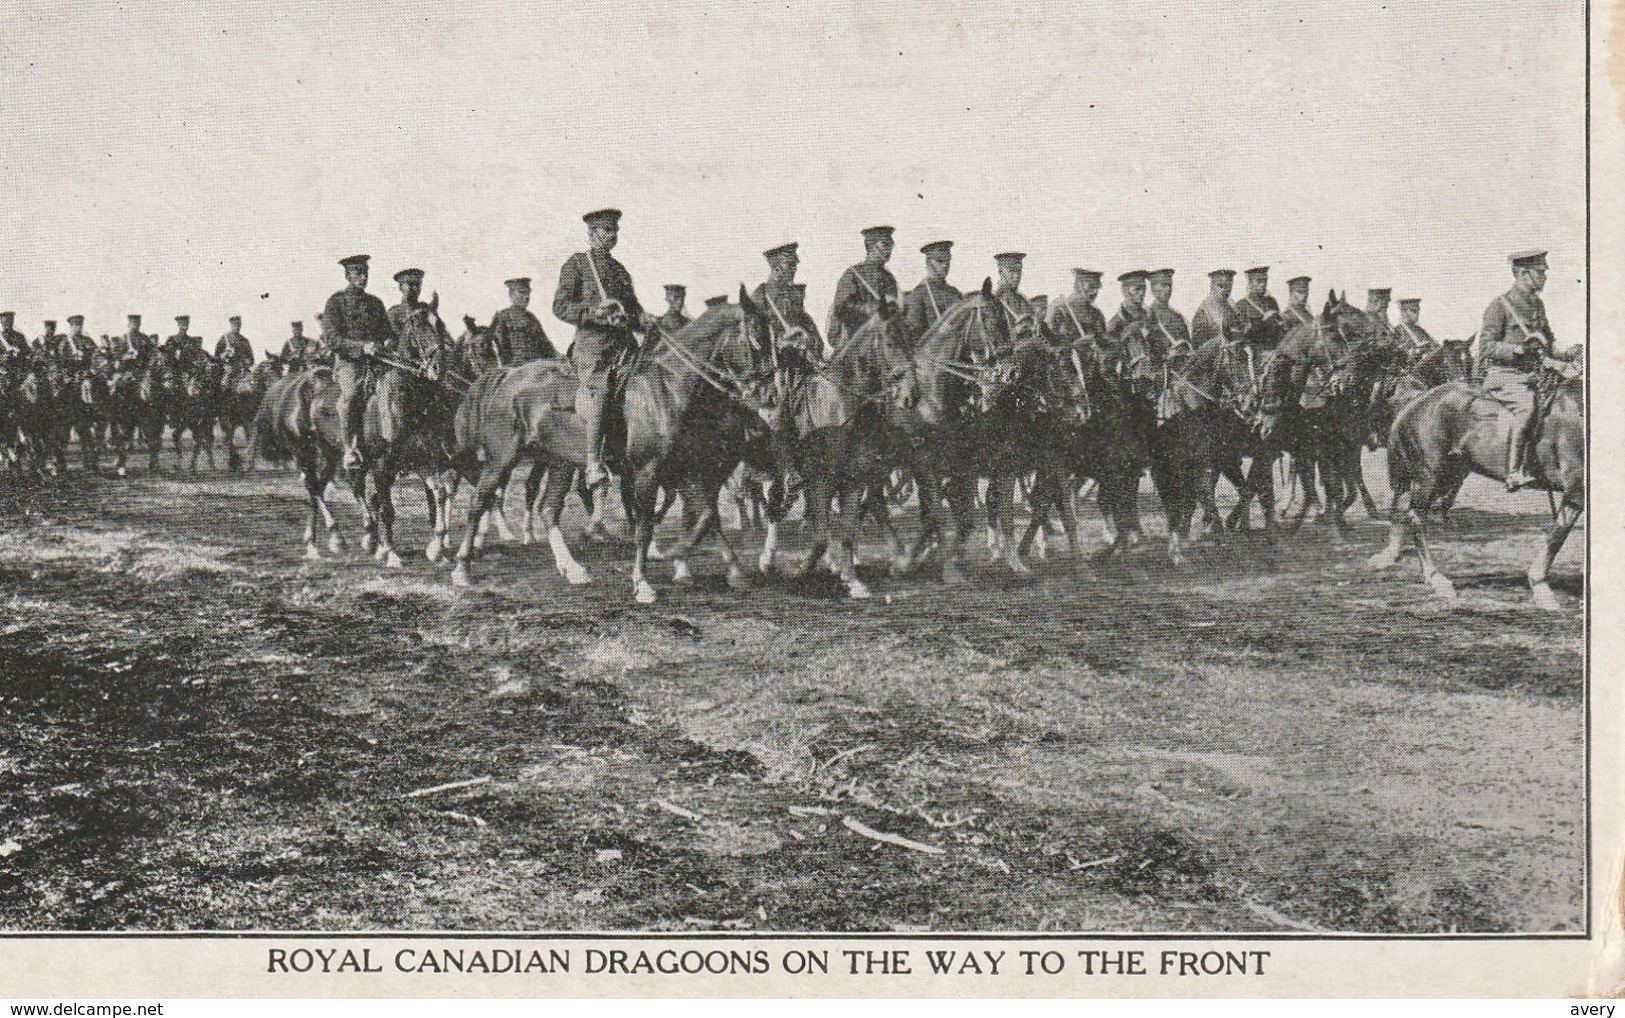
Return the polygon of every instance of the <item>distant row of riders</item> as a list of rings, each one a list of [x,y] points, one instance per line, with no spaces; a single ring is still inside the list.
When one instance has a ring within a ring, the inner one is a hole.
[[[1559,493],[1547,547],[1528,575],[1538,603],[1555,607],[1545,572],[1584,507],[1584,387],[1578,351],[1555,346],[1538,295],[1547,268],[1543,251],[1513,255],[1514,286],[1487,311],[1475,372],[1467,341],[1407,343],[1378,316],[1331,292],[1317,314],[1296,298],[1285,316],[1267,295],[1265,269],[1250,271],[1248,297],[1230,303],[1231,272],[1213,272],[1210,299],[1189,325],[1166,305],[1173,271],[1123,273],[1124,308],[1103,328],[1089,315],[1100,274],[1078,272],[1078,293],[1045,309],[1019,294],[1020,254],[999,256],[1000,280],[963,295],[946,284],[947,242],[925,246],[931,276],[900,300],[885,268],[891,230],[865,231],[869,257],[842,277],[827,341],[817,335],[794,277],[794,244],[766,252],[774,274],[755,291],[711,299],[691,322],[677,304],[661,319],[641,310],[625,267],[612,257],[620,213],[604,209],[586,217],[591,246],[565,263],[552,310],[577,330],[568,356],[557,358],[528,305],[529,279],[509,280],[514,313],[451,341],[416,269],[397,275],[407,300],[389,312],[366,290],[368,259],[344,259],[348,285],[328,302],[323,324],[337,358],[334,371],[306,371],[271,384],[254,427],[260,455],[300,467],[308,497],[307,557],[319,558],[318,527],[342,547],[324,492],[342,469],[362,510],[365,547],[395,565],[392,486],[403,472],[423,477],[433,525],[430,559],[450,549],[448,511],[458,480],[476,484],[452,574],[461,583],[516,470],[527,463],[525,538],[543,521],[559,573],[572,583],[590,582],[559,526],[566,499],[577,490],[591,513],[613,475],[633,538],[632,587],[638,602],[656,599],[649,575],[655,526],[680,503],[684,536],[667,553],[679,583],[691,578],[689,560],[701,542],[718,535],[730,585],[747,586],[750,574],[719,525],[718,492],[742,468],[759,481],[769,529],[758,566],[773,569],[779,521],[799,502],[811,541],[802,571],[829,566],[855,598],[870,596],[853,563],[860,522],[871,518],[885,530],[894,572],[910,572],[934,556],[946,582],[961,581],[961,550],[981,500],[997,559],[1021,573],[1028,542],[1057,515],[1080,562],[1073,496],[1092,480],[1118,552],[1140,540],[1138,485],[1149,470],[1168,517],[1168,555],[1180,562],[1186,537],[1223,534],[1214,493],[1220,476],[1241,493],[1229,524],[1244,530],[1258,501],[1267,537],[1276,530],[1274,467],[1286,456],[1306,496],[1295,523],[1320,496],[1337,529],[1361,491],[1361,449],[1388,445],[1393,540],[1371,565],[1387,565],[1413,547],[1434,590],[1454,594],[1422,539],[1428,510],[1447,508],[1470,471]],[[900,486],[912,490],[920,524],[911,543],[895,528],[890,498]],[[534,356],[480,365],[476,353],[512,347],[523,334]],[[1014,534],[1016,492],[1025,492],[1032,518],[1022,540]]]

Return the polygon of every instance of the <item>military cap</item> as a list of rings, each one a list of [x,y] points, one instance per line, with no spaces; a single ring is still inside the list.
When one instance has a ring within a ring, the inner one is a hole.
[[[1100,281],[1103,277],[1103,273],[1097,270],[1082,268],[1074,268],[1073,271],[1076,279],[1091,279],[1095,281]]]
[[[1140,269],[1135,269],[1120,274],[1117,278],[1120,283],[1137,282],[1142,282],[1147,280],[1149,274],[1146,270]]]
[[[1514,269],[1529,268],[1548,268],[1547,259],[1548,252],[1544,250],[1532,249],[1523,251],[1515,252],[1509,256],[1509,262]]]
[[[1397,301],[1399,308],[1419,308],[1421,303],[1420,298],[1408,298]]]
[[[707,298],[705,304],[707,308],[714,308],[727,305],[729,301],[729,296],[724,294]]]
[[[190,316],[185,314],[175,316],[175,322],[178,324],[189,324],[190,320]]]
[[[1289,288],[1307,288],[1311,281],[1311,277],[1304,275],[1300,275],[1291,278],[1286,281]]]
[[[1237,273],[1233,269],[1221,268],[1210,271],[1208,275],[1210,279],[1233,279]]]
[[[1269,266],[1256,266],[1245,271],[1245,275],[1250,277],[1254,276],[1267,275],[1269,271]]]
[[[69,315],[66,321],[71,324],[76,323],[83,324],[86,316],[80,314]]]
[[[924,245],[920,248],[921,253],[929,257],[936,255],[950,255],[953,241],[942,240],[928,243]]]
[[[1384,287],[1382,288],[1368,288],[1368,299],[1378,297],[1387,298],[1391,296],[1391,288]]]
[[[423,270],[415,268],[405,268],[394,274],[393,279],[399,283],[414,282],[421,283],[425,275]]]
[[[583,217],[583,221],[590,226],[613,226],[617,225],[622,216],[621,210],[613,208],[604,208],[587,213]]]
[[[518,287],[529,287],[531,284],[531,277],[515,277],[505,281],[505,286],[510,289]]]
[[[15,312],[7,310],[8,311],[0,311],[0,318],[9,319],[15,318]],[[130,316],[133,317],[140,317],[138,316]]]
[[[228,317],[228,323],[240,324],[242,320],[241,315],[232,315]]]
[[[57,324],[56,320],[50,319],[43,320],[43,325],[48,329],[54,329]]]
[[[862,229],[861,234],[867,244],[884,238],[890,238],[895,231],[893,226],[873,226],[868,228]]]
[[[126,314],[127,322],[134,324],[139,324],[142,319],[142,315],[136,313]],[[0,317],[9,317],[13,314],[10,312],[4,312]]]
[[[682,296],[686,295],[686,286],[679,284],[665,284],[664,289],[667,295],[673,295]]]
[[[1147,276],[1149,280],[1171,282],[1176,270],[1169,268],[1162,268],[1147,272]]]
[[[292,328],[297,329],[303,329],[303,321],[299,320],[295,320],[290,323]]]
[[[771,264],[788,255],[795,255],[798,249],[798,242],[790,242],[768,249],[763,252],[765,258]]]
[[[354,266],[367,267],[370,260],[370,255],[360,254],[340,259],[339,264],[347,268]]]

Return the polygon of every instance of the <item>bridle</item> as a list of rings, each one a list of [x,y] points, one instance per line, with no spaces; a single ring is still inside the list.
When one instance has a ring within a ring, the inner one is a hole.
[[[725,336],[716,342],[703,360],[691,350],[663,335],[663,340],[649,356],[668,371],[673,370],[664,357],[670,355],[705,384],[727,398],[736,401],[765,420],[772,414],[773,407],[754,397],[752,379],[736,372],[724,364],[718,363],[716,356],[733,342],[744,343],[749,361],[754,362],[757,345],[749,336],[749,314],[741,307],[739,329],[737,335]],[[774,340],[769,336],[767,345],[772,346]]]

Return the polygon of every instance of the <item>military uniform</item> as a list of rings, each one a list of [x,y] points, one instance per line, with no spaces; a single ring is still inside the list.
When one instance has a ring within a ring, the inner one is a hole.
[[[642,327],[647,317],[638,299],[628,270],[605,249],[591,249],[571,255],[562,267],[552,307],[554,315],[577,329],[568,355],[578,375],[576,410],[588,429],[586,481],[593,486],[605,480],[599,453],[606,400],[610,397],[613,372],[619,360],[636,348],[634,330]],[[582,217],[590,228],[616,228],[622,213],[614,209],[602,209]],[[600,310],[608,301],[619,305],[620,313]]]
[[[1258,349],[1271,350],[1278,346],[1284,333],[1284,324],[1277,301],[1270,295],[1257,296],[1246,294],[1232,305],[1239,318],[1238,336]]]
[[[1289,304],[1281,313],[1283,322],[1288,329],[1304,324],[1312,324],[1315,320],[1315,313],[1305,305]]]
[[[8,312],[0,316],[0,353],[11,355],[26,352],[28,345],[27,338],[20,332],[13,328],[14,317],[12,313]]]
[[[495,354],[504,366],[516,366],[543,358],[556,358],[558,354],[545,332],[538,318],[527,308],[509,306],[496,313],[491,320],[491,338]]]
[[[290,372],[301,370],[316,360],[317,347],[313,339],[302,334],[302,323],[299,323],[299,331],[286,340],[279,354],[279,358]]]
[[[679,331],[691,322],[692,318],[683,311],[682,304],[686,294],[686,287],[676,284],[669,284],[664,287],[668,300],[668,309],[656,321],[656,326],[663,334],[670,335]]]
[[[916,340],[932,327],[948,309],[964,298],[963,293],[946,281],[926,278],[902,298],[903,323],[910,337]]]
[[[830,314],[828,331],[831,344],[839,346],[842,339],[866,323],[878,310],[882,302],[896,303],[900,290],[894,275],[882,264],[865,261],[849,267],[838,280]]]
[[[395,336],[390,319],[381,299],[357,286],[347,286],[331,295],[326,303],[322,319],[325,341],[335,357],[333,376],[339,388],[338,409],[347,445],[355,446],[363,432],[366,393],[365,386],[370,374],[366,345],[374,343],[386,349],[392,346]],[[365,255],[341,259],[341,266],[365,265],[369,259]]]
[[[1242,319],[1234,305],[1227,300],[1221,301],[1211,293],[1192,316],[1190,326],[1192,344],[1198,349],[1215,339],[1222,338],[1227,341],[1239,338],[1242,332]]]
[[[249,340],[239,332],[233,331],[220,336],[214,351],[215,358],[225,363],[251,367],[255,360],[255,355]]]
[[[815,322],[804,308],[804,286],[793,282],[779,283],[769,280],[760,284],[752,294],[752,301],[764,310],[770,323],[770,332],[776,341],[781,341],[792,332],[800,332],[798,347],[814,362],[824,355],[824,344]]]
[[[1395,338],[1405,352],[1408,360],[1413,363],[1421,359],[1441,346],[1420,324],[1413,324],[1402,319],[1395,330]]]
[[[1108,339],[1114,344],[1120,344],[1130,335],[1148,336],[1149,316],[1148,310],[1143,305],[1135,306],[1125,302],[1107,322],[1105,332]]]
[[[89,367],[95,362],[98,348],[95,340],[82,332],[83,317],[76,315],[69,319],[70,327],[75,330],[62,340],[63,353],[66,358],[82,366]]]
[[[1097,343],[1108,336],[1108,324],[1104,315],[1094,303],[1086,301],[1075,293],[1054,303],[1049,312],[1050,329],[1059,338],[1075,344],[1090,342]]]
[[[45,332],[35,340],[32,349],[34,356],[42,363],[47,360],[61,360],[61,355],[60,347],[63,336],[55,332],[55,321],[45,321]]]

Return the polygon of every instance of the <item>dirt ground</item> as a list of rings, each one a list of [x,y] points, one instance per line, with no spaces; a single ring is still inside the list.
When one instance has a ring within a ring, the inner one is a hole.
[[[625,545],[585,547],[597,587],[567,588],[543,547],[493,546],[466,592],[419,557],[394,573],[357,554],[303,563],[296,481],[267,471],[240,478],[0,481],[0,926],[13,929],[561,930],[1572,931],[1584,928],[1583,522],[1554,572],[1565,614],[1533,610],[1521,579],[1547,511],[1540,494],[1510,497],[1475,479],[1437,550],[1463,595],[1451,608],[1432,601],[1413,564],[1377,577],[1361,565],[1385,531],[1356,512],[1356,540],[1340,548],[1317,526],[1271,550],[1254,538],[1199,548],[1183,571],[1149,553],[1087,576],[1053,558],[1022,580],[977,563],[968,589],[866,569],[878,598],[851,603],[831,578],[762,580],[748,593],[728,590],[715,556],[699,560],[698,586],[679,590],[659,565],[660,605],[631,603]],[[421,497],[403,485],[403,543],[417,550],[427,541]],[[348,533],[356,514],[334,498]]]

